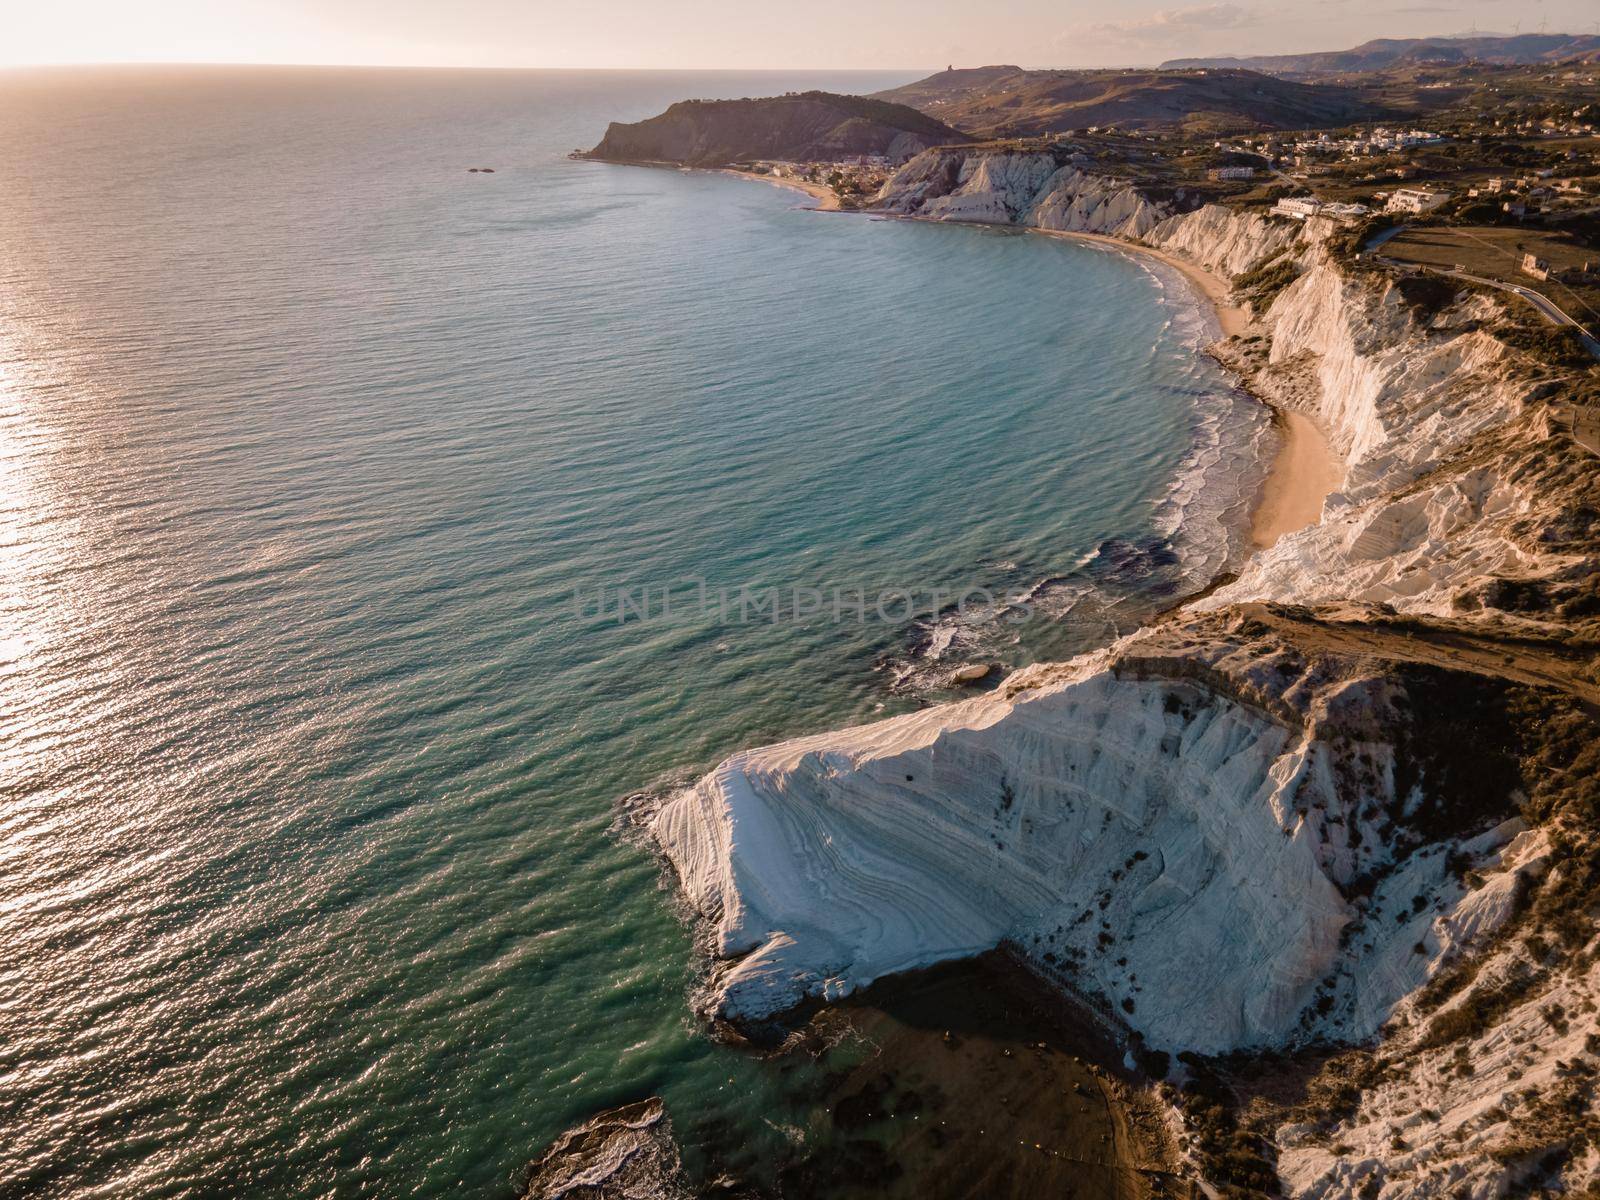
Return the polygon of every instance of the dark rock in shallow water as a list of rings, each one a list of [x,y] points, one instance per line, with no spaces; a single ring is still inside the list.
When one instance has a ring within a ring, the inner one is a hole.
[[[684,1180],[680,1156],[662,1100],[655,1097],[605,1112],[561,1135],[543,1156],[530,1165],[522,1200],[689,1200],[690,1192]]]

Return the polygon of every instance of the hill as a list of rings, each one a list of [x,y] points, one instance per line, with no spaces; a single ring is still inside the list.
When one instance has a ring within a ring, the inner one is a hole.
[[[670,162],[701,167],[720,166],[763,159],[828,160],[857,155],[884,155],[898,162],[935,145],[970,141],[964,134],[910,107],[877,99],[814,91],[769,98],[713,101],[691,100],[676,103],[659,115],[637,123],[611,122],[603,139],[588,155],[594,158],[625,161]]]
[[[909,85],[876,94],[880,99],[910,105],[978,136],[1016,136],[1112,125],[1122,129],[1173,128],[1205,133],[1258,129],[1327,127],[1388,116],[1387,111],[1353,89],[1293,82],[1245,70],[1025,70],[1007,65],[941,72]]]
[[[1531,65],[1600,57],[1600,36],[1561,34],[1526,34],[1514,36],[1474,36],[1454,38],[1377,39],[1343,51],[1252,57],[1175,59],[1162,64],[1162,69],[1246,69],[1278,76],[1314,77],[1320,75],[1381,70],[1398,66],[1434,64],[1456,65],[1477,62],[1498,65]]]

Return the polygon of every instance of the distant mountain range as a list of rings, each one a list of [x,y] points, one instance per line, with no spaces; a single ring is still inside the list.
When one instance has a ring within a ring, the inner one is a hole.
[[[1270,56],[1177,59],[1162,63],[1162,69],[1239,68],[1281,76],[1308,76],[1378,70],[1397,66],[1480,62],[1501,65],[1526,65],[1574,60],[1600,61],[1600,36],[1560,34],[1524,34],[1512,36],[1478,36],[1408,39],[1377,39],[1347,50]]]
[[[909,105],[972,134],[984,137],[1026,135],[1113,124],[1120,129],[1167,127],[1203,132],[1272,128],[1317,128],[1386,117],[1389,113],[1353,89],[1295,82],[1245,70],[1216,70],[1203,73],[1160,70],[1025,70],[1009,64],[940,72],[917,82],[876,94],[878,99]]]

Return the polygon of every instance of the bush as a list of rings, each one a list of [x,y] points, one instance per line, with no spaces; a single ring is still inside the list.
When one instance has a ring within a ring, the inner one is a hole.
[[[1250,296],[1260,310],[1267,308],[1282,290],[1297,279],[1301,272],[1293,260],[1279,255],[1234,278],[1234,289]]]
[[[1401,277],[1395,282],[1400,294],[1419,320],[1429,320],[1454,302],[1461,290],[1460,285],[1453,280],[1429,273]]]
[[[1503,343],[1548,364],[1575,369],[1594,369],[1596,361],[1588,352],[1577,329],[1571,326],[1542,325],[1537,327],[1521,325],[1506,325],[1494,330],[1495,336]]]

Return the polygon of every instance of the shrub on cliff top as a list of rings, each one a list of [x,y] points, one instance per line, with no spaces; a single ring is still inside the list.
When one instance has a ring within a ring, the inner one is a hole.
[[[1399,277],[1396,281],[1396,288],[1419,322],[1429,321],[1454,302],[1460,293],[1461,287],[1456,281],[1432,274],[1420,274]]]
[[[1596,361],[1588,352],[1577,329],[1571,326],[1507,324],[1494,329],[1494,336],[1503,343],[1544,363],[1567,368],[1591,371],[1595,369]]]
[[[1251,298],[1259,311],[1269,307],[1275,298],[1301,275],[1299,267],[1293,260],[1281,254],[1236,277],[1234,282],[1235,290]]]

